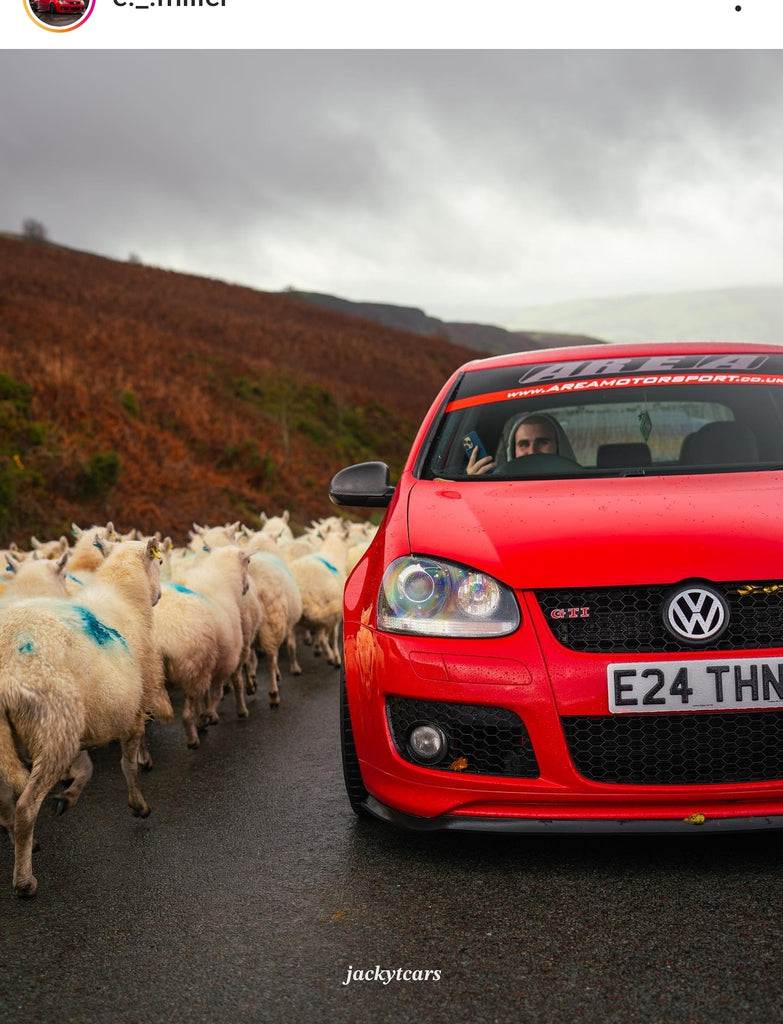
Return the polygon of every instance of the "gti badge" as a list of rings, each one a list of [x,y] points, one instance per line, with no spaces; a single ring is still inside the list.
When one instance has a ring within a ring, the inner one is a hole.
[[[555,608],[550,613],[550,617],[556,620],[582,618],[586,618],[590,617],[590,607],[570,607],[568,608]]]
[[[674,591],[664,604],[663,613],[664,624],[670,633],[679,640],[695,645],[704,645],[720,636],[728,626],[730,614],[728,604],[722,594],[705,584],[688,584]]]

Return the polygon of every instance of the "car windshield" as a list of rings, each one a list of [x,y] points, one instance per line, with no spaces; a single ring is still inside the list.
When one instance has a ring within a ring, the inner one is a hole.
[[[620,476],[745,471],[783,466],[783,358],[779,354],[739,353],[593,360],[526,363],[466,371],[461,376],[424,444],[416,469],[421,477],[479,481],[540,477]]]

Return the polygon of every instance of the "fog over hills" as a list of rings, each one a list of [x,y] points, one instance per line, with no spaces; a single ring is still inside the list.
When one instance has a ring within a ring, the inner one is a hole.
[[[318,293],[289,290],[293,296],[309,303],[428,336],[441,338],[490,353],[496,353],[604,342],[662,342],[700,340],[745,341],[773,344],[783,342],[783,285],[716,289],[658,294],[642,294],[572,301],[559,304],[526,308],[510,316],[506,325],[444,321],[420,309],[377,302],[361,302]]]
[[[593,335],[609,342],[651,342],[701,340],[749,341],[767,343],[783,343],[783,286],[761,286],[692,291],[663,294],[633,295],[576,301],[524,309],[514,316],[514,329],[531,329]]]

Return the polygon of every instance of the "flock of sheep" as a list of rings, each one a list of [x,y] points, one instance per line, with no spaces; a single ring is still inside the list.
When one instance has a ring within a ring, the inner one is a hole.
[[[183,697],[182,719],[187,747],[199,747],[199,730],[218,720],[218,707],[228,686],[233,690],[238,716],[247,717],[246,692],[255,692],[260,657],[265,657],[271,707],[279,704],[279,650],[286,645],[290,673],[298,675],[297,630],[307,630],[307,637],[332,665],[339,666],[343,587],[347,576],[369,544],[375,528],[333,516],[313,523],[296,539],[287,514],[270,518],[261,513],[259,530],[236,523],[213,527],[194,526],[188,547],[178,548],[168,539],[119,535],[111,523],[82,530],[74,524],[72,545],[66,538],[44,543],[32,538],[29,552],[14,547],[3,553],[6,570],[0,583],[0,823],[8,832],[14,847],[13,892],[22,897],[34,896],[38,885],[32,871],[33,831],[42,803],[49,795],[59,813],[74,805],[93,772],[88,749],[119,741],[131,812],[145,818],[150,812],[138,785],[138,767],[153,764],[145,740],[146,721],[172,722],[174,715],[169,692],[178,689]]]

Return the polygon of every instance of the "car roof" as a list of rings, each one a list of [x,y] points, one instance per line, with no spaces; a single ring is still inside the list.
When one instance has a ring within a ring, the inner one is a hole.
[[[777,345],[755,342],[727,342],[678,341],[672,342],[638,343],[612,343],[540,349],[498,355],[472,360],[462,365],[459,370],[466,372],[520,365],[559,361],[576,361],[611,358],[630,358],[671,354],[689,355],[753,352],[783,354],[783,344]]]

